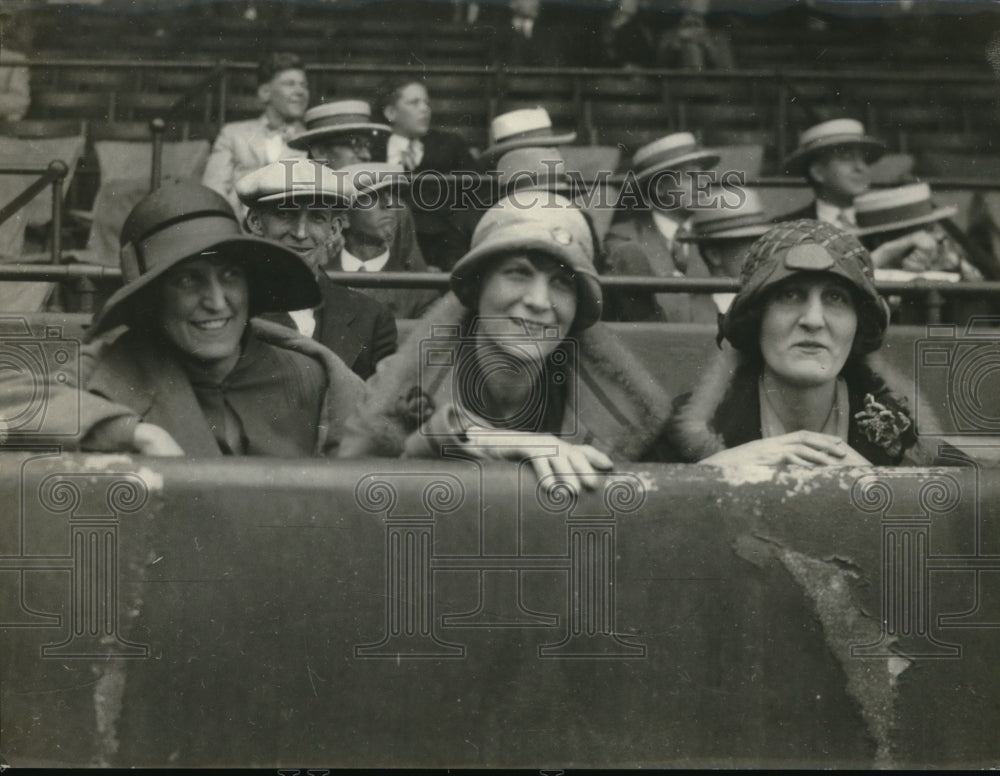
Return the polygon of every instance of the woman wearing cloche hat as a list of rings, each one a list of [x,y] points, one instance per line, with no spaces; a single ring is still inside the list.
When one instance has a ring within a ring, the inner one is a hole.
[[[669,413],[669,398],[624,346],[599,323],[603,299],[593,263],[593,241],[584,215],[563,196],[542,191],[535,200],[515,202],[505,197],[485,213],[474,233],[471,248],[451,271],[451,291],[427,313],[396,355],[383,361],[369,382],[365,401],[351,420],[339,454],[344,456],[438,457],[446,444],[481,458],[497,457],[530,460],[541,478],[551,475],[549,485],[561,480],[572,488],[596,486],[596,471],[610,469],[613,460],[638,460]],[[540,447],[552,450],[552,455],[536,455]]]
[[[319,291],[311,270],[295,253],[274,242],[242,234],[233,210],[223,196],[199,184],[166,184],[140,201],[126,218],[121,237],[121,265],[124,285],[107,300],[95,319],[78,362],[65,364],[48,390],[46,412],[55,441],[65,449],[138,452],[155,455],[262,455],[290,457],[330,454],[336,449],[344,419],[361,396],[363,383],[338,357],[319,344],[282,325],[250,319],[259,313],[302,309],[319,303]],[[17,407],[38,390],[30,374],[14,375],[0,391],[5,408]]]
[[[854,236],[830,224],[810,219],[779,224],[759,238],[747,251],[742,268],[740,290],[720,324],[721,356],[691,393],[678,398],[666,431],[661,460],[719,465],[789,465],[806,466],[929,465],[934,457],[920,445],[905,395],[907,382],[871,360],[880,347],[889,321],[888,307],[874,286],[871,257]],[[929,408],[919,408],[922,423],[933,417]]]

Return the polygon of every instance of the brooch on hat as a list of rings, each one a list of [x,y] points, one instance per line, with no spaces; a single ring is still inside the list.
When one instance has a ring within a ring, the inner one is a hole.
[[[573,241],[572,235],[565,229],[561,227],[556,227],[551,229],[550,233],[554,241],[558,244],[564,246],[569,246]]]

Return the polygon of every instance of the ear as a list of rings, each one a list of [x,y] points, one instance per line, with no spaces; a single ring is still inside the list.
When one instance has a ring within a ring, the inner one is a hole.
[[[258,99],[265,105],[269,103],[272,91],[270,82],[259,86],[257,92]]]
[[[259,237],[264,237],[264,229],[260,213],[256,208],[252,208],[247,212],[246,219],[246,225],[252,235]]]
[[[396,117],[398,112],[395,106],[391,104],[383,107],[383,114],[386,120],[391,124],[393,123]]]
[[[810,163],[807,169],[808,176],[811,182],[822,185],[826,183],[826,164],[824,159],[817,159]]]

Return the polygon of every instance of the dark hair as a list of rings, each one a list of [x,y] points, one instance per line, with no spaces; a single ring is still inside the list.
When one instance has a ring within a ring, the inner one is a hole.
[[[259,86],[269,83],[278,73],[292,69],[304,70],[305,66],[298,54],[287,52],[276,52],[270,54],[260,61],[257,71],[257,82]]]
[[[384,109],[394,104],[406,87],[411,84],[416,83],[426,87],[426,83],[423,77],[410,73],[401,73],[389,77],[381,82],[374,93],[372,102],[373,110],[381,115]]]

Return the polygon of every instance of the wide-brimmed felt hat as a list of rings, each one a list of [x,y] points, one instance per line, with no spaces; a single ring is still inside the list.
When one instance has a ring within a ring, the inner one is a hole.
[[[322,300],[312,272],[299,256],[276,242],[243,234],[234,212],[226,199],[212,189],[189,182],[167,183],[141,200],[131,211],[122,228],[120,260],[124,285],[107,299],[88,332],[90,337],[120,325],[134,326],[150,322],[157,308],[148,295],[158,279],[174,266],[195,256],[225,254],[242,266],[247,274],[252,315],[314,307]]]
[[[844,118],[826,121],[808,128],[800,134],[797,148],[784,160],[783,167],[786,173],[792,175],[804,175],[809,165],[817,153],[838,147],[858,147],[863,150],[869,163],[873,163],[883,155],[886,149],[884,143],[866,134],[862,122],[853,119]]]
[[[676,240],[686,242],[711,242],[732,239],[758,237],[769,231],[773,225],[765,212],[758,194],[753,190],[745,190],[736,194],[719,190],[712,192],[712,200],[716,203],[716,207],[695,209],[692,214],[688,230],[678,234]]]
[[[490,130],[490,145],[481,153],[481,158],[488,162],[495,160],[501,155],[511,150],[533,146],[548,147],[568,144],[574,142],[577,136],[575,132],[566,132],[558,133],[554,131],[550,117],[544,106],[511,111],[498,115],[492,120]]]
[[[800,272],[828,272],[846,279],[858,291],[859,349],[864,352],[871,352],[879,347],[889,321],[890,309],[875,287],[873,263],[869,253],[854,235],[831,224],[810,219],[804,219],[776,224],[752,244],[744,257],[740,278],[741,287],[724,317],[720,319],[720,337],[725,337],[739,350],[750,353],[758,347],[759,328],[748,324],[753,312],[765,301],[768,290],[778,283]]]
[[[288,141],[288,147],[299,150],[308,150],[309,146],[320,138],[325,139],[340,134],[366,132],[375,136],[391,134],[392,128],[385,124],[373,122],[371,118],[371,108],[368,102],[360,100],[344,100],[325,103],[307,110],[303,118],[306,130]]]
[[[718,164],[720,157],[718,153],[701,147],[691,132],[679,132],[668,135],[641,147],[634,152],[629,169],[636,180],[642,181],[661,171],[678,169],[684,166],[695,165],[703,169],[709,169]]]
[[[486,211],[474,231],[470,249],[452,268],[450,279],[451,289],[469,309],[477,309],[480,283],[485,264],[509,252],[540,251],[563,263],[574,275],[577,292],[577,310],[571,331],[582,331],[600,319],[603,302],[601,287],[594,265],[594,243],[590,227],[581,210],[564,197],[553,193],[544,201],[525,206],[506,196]]]
[[[356,193],[350,176],[340,171],[334,171],[317,161],[298,158],[292,158],[277,161],[248,174],[236,182],[235,191],[241,202],[248,207],[263,204],[277,203],[312,202],[318,206],[347,208],[353,200]]]
[[[872,191],[858,196],[854,201],[859,236],[888,232],[943,220],[955,216],[958,210],[955,206],[935,206],[931,198],[931,189],[927,183],[916,183],[889,189]]]

